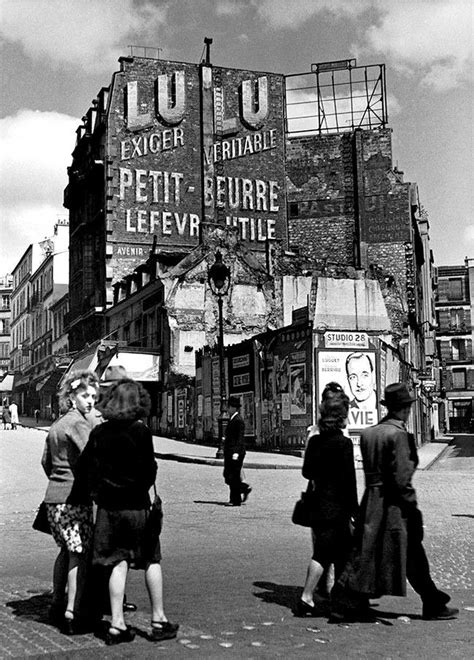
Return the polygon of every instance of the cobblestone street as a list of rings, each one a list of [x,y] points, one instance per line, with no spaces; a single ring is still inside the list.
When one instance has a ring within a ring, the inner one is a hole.
[[[311,548],[308,530],[291,525],[291,509],[304,484],[299,469],[247,469],[246,478],[254,488],[247,504],[239,510],[224,507],[227,495],[220,467],[160,460],[158,481],[165,512],[163,543],[166,611],[170,619],[181,623],[178,639],[153,645],[144,637],[149,625],[149,608],[141,572],[131,572],[127,590],[128,598],[138,604],[138,611],[127,619],[140,630],[134,643],[111,648],[91,634],[72,637],[63,636],[47,622],[52,565],[57,552],[51,538],[30,529],[36,507],[42,498],[46,481],[39,466],[45,431],[33,429],[0,432],[1,487],[0,498],[1,555],[0,610],[0,657],[112,658],[187,657],[204,658],[317,657],[328,658],[469,658],[473,656],[474,588],[472,540],[474,524],[474,485],[472,459],[449,449],[429,470],[419,471],[414,479],[425,523],[425,544],[436,583],[451,593],[453,605],[460,608],[459,619],[443,622],[422,622],[420,601],[410,588],[408,598],[382,598],[376,604],[379,620],[373,624],[329,625],[325,616],[298,620],[290,610],[302,586]],[[363,487],[359,470],[359,495]]]

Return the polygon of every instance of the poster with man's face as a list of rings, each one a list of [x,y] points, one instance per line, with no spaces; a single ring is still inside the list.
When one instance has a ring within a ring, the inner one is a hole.
[[[374,351],[321,350],[317,352],[318,380],[318,405],[325,386],[332,381],[339,383],[350,398],[348,421],[348,431],[358,431],[378,423],[377,377],[375,355]]]

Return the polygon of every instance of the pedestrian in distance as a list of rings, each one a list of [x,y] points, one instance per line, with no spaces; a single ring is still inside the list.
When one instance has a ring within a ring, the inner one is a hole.
[[[365,477],[365,491],[361,502],[358,531],[354,554],[334,588],[331,620],[335,622],[346,619],[355,620],[367,613],[369,598],[377,598],[383,595],[406,596],[406,579],[422,599],[422,618],[429,620],[444,620],[454,618],[458,613],[458,609],[446,606],[451,597],[437,588],[431,577],[429,565],[423,545],[423,522],[412,480],[418,461],[415,438],[406,428],[414,398],[404,383],[394,383],[386,387],[382,404],[386,406],[388,413],[379,424],[362,431],[360,443]]]
[[[228,406],[230,418],[225,431],[224,446],[224,470],[223,474],[225,482],[229,487],[230,491],[230,497],[229,506],[241,506],[242,502],[246,501],[252,489],[248,484],[242,481],[242,469],[246,451],[244,438],[245,426],[244,422],[240,414],[241,402],[239,398],[235,396],[230,396],[228,400]]]
[[[347,424],[349,405],[349,398],[338,383],[330,382],[324,389],[319,410],[318,427],[311,427],[305,453],[302,472],[305,479],[309,480],[311,487],[309,492],[314,522],[312,529],[313,554],[307,570],[305,585],[294,611],[296,617],[314,616],[319,613],[314,598],[316,590],[326,596],[325,584],[321,584],[332,564],[336,581],[349,557],[352,545],[351,520],[356,516],[358,504],[352,440],[342,433]]]
[[[11,418],[11,426],[12,430],[17,430],[17,426],[19,422],[18,410],[18,406],[14,400],[9,406],[9,410]]]
[[[10,412],[7,405],[3,405],[2,417],[3,427],[5,431],[11,427],[11,417]]]
[[[53,601],[50,613],[52,623],[58,624],[62,633],[70,635],[82,632],[86,627],[86,615],[83,609],[83,598],[87,567],[88,555],[92,540],[92,506],[88,504],[72,504],[68,502],[73,485],[78,460],[88,441],[91,428],[102,421],[99,414],[93,411],[98,392],[98,378],[92,371],[72,371],[64,380],[59,395],[60,409],[65,413],[51,426],[46,438],[42,461],[42,466],[48,478],[48,484],[44,500],[46,504],[48,518],[53,538],[60,549],[54,566],[53,577]]]
[[[34,413],[36,424],[39,424],[40,416],[40,410],[36,408],[34,412]]]
[[[160,641],[176,637],[179,625],[168,621],[164,611],[160,545],[159,536],[149,523],[151,510],[149,490],[155,481],[157,470],[151,433],[143,420],[150,412],[150,398],[141,384],[129,379],[121,379],[105,392],[100,406],[105,422],[92,430],[88,444],[82,455],[78,472],[78,480],[85,484],[97,505],[97,509],[92,558],[93,565],[112,568],[108,584],[111,610],[111,624],[103,636],[107,645],[132,642],[135,636],[135,630],[125,623],[123,608],[124,596],[129,568],[145,571],[145,583],[151,603],[151,641]]]

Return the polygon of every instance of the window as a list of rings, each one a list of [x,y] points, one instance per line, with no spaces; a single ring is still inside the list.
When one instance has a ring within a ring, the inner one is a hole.
[[[460,308],[451,308],[450,311],[450,329],[457,329],[461,330],[464,323],[464,309]]]
[[[290,202],[289,205],[289,213],[290,217],[297,217],[299,212],[298,203],[299,202]]]
[[[457,361],[461,361],[466,360],[466,343],[464,339],[453,339],[451,343],[452,355],[452,360]]]
[[[2,298],[1,306],[2,304],[2,309],[7,310],[9,309],[10,301],[10,296],[8,295],[4,295],[3,293]]]
[[[460,278],[454,278],[449,280],[448,297],[449,300],[463,300],[463,280]]]
[[[452,375],[453,377],[453,389],[462,390],[466,388],[466,369],[453,369]]]

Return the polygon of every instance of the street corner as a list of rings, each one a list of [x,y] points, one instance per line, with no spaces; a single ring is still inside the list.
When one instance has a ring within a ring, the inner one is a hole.
[[[50,584],[33,579],[0,585],[0,658],[23,657],[67,653],[83,649],[96,649],[104,644],[91,634],[72,637],[68,637],[60,633],[58,629],[49,623],[49,610],[52,598]]]
[[[48,656],[86,658],[103,656],[110,657],[123,657],[123,646],[117,651],[107,648],[99,633],[90,632],[86,634],[69,636],[60,633],[59,629],[49,622],[49,610],[52,603],[51,584],[30,577],[26,577],[0,586],[0,659]],[[196,640],[207,638],[202,631],[182,624],[177,638],[158,645],[150,643],[148,635],[150,614],[138,611],[127,616],[127,623],[136,629],[136,637],[133,643],[127,647],[127,657],[145,658],[152,656],[157,648],[173,656],[173,645],[178,651],[183,644],[191,649],[196,648]]]

